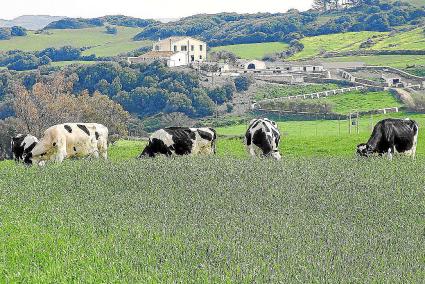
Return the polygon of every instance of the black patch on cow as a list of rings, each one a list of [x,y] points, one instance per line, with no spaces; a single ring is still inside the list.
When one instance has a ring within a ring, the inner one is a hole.
[[[11,150],[14,156],[16,162],[17,161],[22,160],[24,152],[25,146],[26,145],[21,145],[26,136],[20,135],[22,136],[13,137],[12,140],[11,146]]]
[[[272,127],[272,131],[275,141],[276,147],[278,147],[280,139],[280,134],[273,128]]]
[[[77,152],[77,150],[75,146],[73,148],[74,152]]]
[[[72,128],[68,125],[64,125],[64,128],[70,133],[72,133]]]
[[[24,150],[24,154],[27,154],[32,151],[37,144],[37,142],[33,142],[29,147]]]
[[[167,156],[171,156],[172,152],[170,150],[163,141],[159,139],[154,138],[150,140],[148,144],[142,152],[139,157],[139,158],[148,157],[154,157],[158,154],[163,154]]]
[[[257,120],[253,122],[255,123],[251,124],[253,125],[248,128],[253,129],[261,122],[261,121],[262,120]]]
[[[258,130],[254,132],[252,139],[252,143],[258,147],[263,151],[263,155],[269,155],[272,150],[269,140],[266,134],[262,129],[258,129]]]
[[[88,129],[85,125],[77,124],[78,129],[79,128],[88,135],[90,136],[90,133]]]
[[[99,140],[99,134],[96,130],[95,135],[96,140]]]
[[[197,130],[201,138],[209,141],[212,141],[214,138],[213,134],[210,133],[202,130],[197,129],[199,130]]]

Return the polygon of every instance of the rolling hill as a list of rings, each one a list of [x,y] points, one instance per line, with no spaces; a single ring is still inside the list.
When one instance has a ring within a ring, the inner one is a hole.
[[[372,46],[363,50],[425,50],[425,35],[423,27],[418,27],[409,31],[393,33],[383,32],[371,32],[367,31],[332,34],[309,37],[303,37],[300,41],[304,46],[303,50],[289,58],[291,60],[298,60],[311,58],[325,52],[339,52],[357,50],[361,50],[360,45],[369,39],[371,39],[376,43]],[[226,50],[234,53],[242,58],[249,59],[258,59],[270,53],[283,51],[289,46],[282,43],[260,43],[256,44],[247,44],[220,46],[212,48],[212,50]],[[404,67],[408,64],[414,63],[418,64],[417,59],[421,62],[425,61],[425,56],[419,55],[402,55],[390,56],[366,56],[362,59],[371,64],[380,64],[381,58],[384,64],[396,67]],[[358,61],[359,56],[354,57],[327,58],[326,61]],[[369,58],[372,59],[373,63],[369,62]],[[403,63],[404,59],[408,61]]]
[[[96,54],[96,56],[112,56],[131,51],[150,44],[150,41],[132,41],[133,36],[139,32],[140,28],[122,27],[117,27],[118,33],[115,35],[105,33],[105,27],[95,27],[97,28],[75,29],[51,30],[38,34],[34,32],[28,32],[28,35],[24,37],[15,37],[10,40],[4,41],[0,41],[0,51],[14,50],[18,49],[26,51],[35,51],[44,49],[50,47],[60,47],[68,45],[75,47],[83,47],[88,48],[82,53],[85,55]]]

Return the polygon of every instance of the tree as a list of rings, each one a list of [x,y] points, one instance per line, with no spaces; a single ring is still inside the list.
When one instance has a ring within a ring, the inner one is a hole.
[[[113,35],[117,34],[118,31],[116,27],[110,26],[106,26],[106,33],[109,34],[113,34]]]
[[[127,131],[126,124],[129,118],[129,114],[122,108],[122,106],[96,91],[91,97],[86,90],[79,96],[72,95],[73,83],[73,79],[65,76],[63,73],[56,73],[54,76],[43,82],[39,82],[34,84],[30,91],[23,86],[18,84],[14,86],[13,108],[18,119],[22,122],[25,127],[25,132],[40,137],[47,128],[54,125],[69,122],[94,122],[101,123],[108,127],[112,135],[126,135]]]
[[[26,29],[20,26],[13,26],[11,29],[10,34],[11,32],[11,36],[26,36],[27,34]]]

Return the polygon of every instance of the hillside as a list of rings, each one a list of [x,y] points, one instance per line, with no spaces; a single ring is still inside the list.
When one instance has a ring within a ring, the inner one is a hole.
[[[135,36],[136,40],[150,39],[154,40],[171,36],[195,36],[207,41],[210,46],[266,42],[289,42],[294,39],[298,39],[303,36],[312,36],[362,31],[376,31],[381,32],[390,31],[396,27],[416,25],[422,20],[425,14],[425,8],[419,8],[400,2],[396,5],[391,5],[378,3],[374,5],[365,4],[346,9],[342,11],[334,11],[320,12],[312,10],[301,12],[294,10],[290,10],[286,13],[276,13],[238,14],[234,13],[206,14],[196,15],[184,18],[172,23],[154,23],[148,26]]]
[[[137,49],[150,44],[150,41],[133,41],[131,38],[141,30],[138,28],[124,27],[117,27],[118,33],[115,35],[107,34],[104,27],[94,27],[96,28],[61,30],[52,30],[39,34],[32,32],[28,32],[28,35],[24,37],[16,37],[6,41],[0,41],[0,51],[14,50],[18,49],[26,51],[36,51],[51,47],[59,47],[69,45],[76,47],[83,47],[88,48],[82,53],[85,55],[95,54],[98,56],[112,56]]]
[[[321,54],[325,52],[339,52],[365,50],[425,50],[425,35],[423,26],[407,31],[401,31],[393,33],[383,32],[372,32],[368,31],[343,33],[306,37],[299,40],[304,45],[304,49],[289,58],[291,60],[307,59]],[[212,51],[217,50],[226,50],[234,53],[242,58],[251,59],[257,59],[274,52],[276,53],[284,51],[289,46],[284,44],[274,43],[259,43],[257,44],[247,44],[220,46],[212,48]],[[403,58],[410,61],[423,57],[421,55],[413,56],[398,56],[398,57],[397,63],[391,64],[392,62],[388,59],[392,56],[370,56],[375,63],[379,62],[380,58],[390,65],[398,68]],[[372,39],[375,44],[367,48],[360,48],[361,44],[367,41],[368,39]],[[356,58],[348,59],[344,60],[337,57],[324,59],[330,61],[357,61]],[[409,63],[401,64],[403,66]]]
[[[0,19],[0,27],[4,27],[21,26],[29,30],[38,30],[43,28],[52,22],[60,20],[64,18],[64,17],[59,16],[39,15],[25,15],[9,20]]]

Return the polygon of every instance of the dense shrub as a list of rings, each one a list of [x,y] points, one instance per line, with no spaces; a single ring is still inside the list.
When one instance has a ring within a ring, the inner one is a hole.
[[[237,91],[239,92],[246,91],[248,90],[253,81],[251,77],[243,75],[241,76],[239,76],[234,79],[234,83]]]

